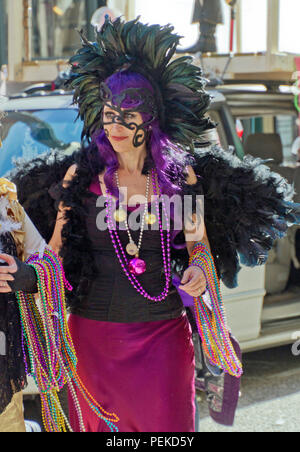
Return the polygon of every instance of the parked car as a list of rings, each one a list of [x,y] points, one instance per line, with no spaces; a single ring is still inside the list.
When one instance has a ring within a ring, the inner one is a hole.
[[[245,153],[264,159],[273,159],[267,163],[270,169],[282,174],[294,186],[295,192],[294,201],[300,202],[300,168],[297,154],[292,154],[293,145],[299,134],[299,113],[296,107],[295,96],[289,85],[283,82],[269,81],[253,81],[246,84],[241,82],[234,87],[232,84],[223,86],[221,90],[226,99],[234,118],[242,140]],[[286,237],[277,241],[271,251],[265,267],[264,288],[266,293],[264,297],[260,317],[260,331],[258,337],[242,343],[246,349],[261,348],[268,346],[274,346],[295,341],[300,334],[300,226],[294,226],[289,229]]]
[[[5,116],[1,119],[0,134],[2,142],[2,146],[0,154],[0,177],[7,174],[13,169],[15,160],[21,160],[28,161],[54,148],[66,152],[71,152],[80,146],[82,125],[80,121],[75,122],[78,113],[76,108],[72,106],[72,99],[70,95],[58,95],[57,93],[52,95],[48,94],[11,98],[6,102],[2,103],[0,107]]]
[[[78,112],[76,106],[72,105],[72,96],[70,92],[40,90],[39,85],[35,85],[35,90],[27,88],[25,92],[18,94],[1,104],[0,108],[4,113],[5,117],[0,121],[0,136],[3,143],[0,154],[0,176],[7,174],[13,169],[15,160],[30,160],[52,148],[60,150],[64,153],[69,153],[80,146],[80,139],[82,128],[81,120],[75,122]],[[210,136],[211,139],[226,149],[230,146],[235,147],[238,155],[243,157],[243,149],[235,131],[234,121],[225,101],[224,96],[217,91],[211,90],[212,106],[210,112],[212,119],[218,124],[217,131],[214,137]]]
[[[242,141],[246,147],[245,152],[247,152],[247,141],[250,136],[257,133],[269,134],[276,133],[280,135],[282,146],[282,161],[278,162],[281,166],[295,166],[296,161],[295,156],[291,155],[291,150],[294,140],[299,134],[299,125],[298,121],[299,115],[295,101],[295,96],[292,91],[292,86],[282,84],[285,82],[255,82],[246,84],[241,82],[235,85],[229,84],[224,85],[219,89],[225,97],[235,121],[239,120],[240,132]],[[256,150],[257,155],[263,155],[267,151]],[[273,155],[276,161],[277,156]]]
[[[2,120],[1,133],[3,144],[0,154],[0,176],[6,175],[13,169],[16,159],[30,160],[43,153],[48,152],[52,148],[57,148],[63,153],[71,153],[80,146],[80,138],[82,126],[80,120],[74,122],[77,116],[77,107],[72,104],[72,94],[64,91],[54,92],[38,91],[30,93],[22,93],[11,98],[1,105],[1,109],[5,112],[5,116]],[[268,284],[268,265],[253,268],[243,267],[239,274],[239,286],[234,289],[229,289],[222,285],[222,291],[227,313],[228,323],[233,333],[239,341],[244,352],[293,343],[295,331],[300,330],[300,286],[294,293],[294,298],[286,298],[287,292],[278,291],[272,299],[266,292],[266,283]],[[212,102],[209,114],[218,126],[209,139],[221,145],[224,149],[233,148],[238,156],[242,158],[244,154],[243,144],[237,134],[235,121],[225,97],[219,90],[211,89]],[[275,282],[281,277],[272,273],[272,278]],[[276,247],[275,251],[274,266],[278,257],[278,251]],[[283,246],[282,254],[286,252],[286,242]],[[31,386],[26,392],[33,391]],[[276,267],[271,271],[276,272]]]

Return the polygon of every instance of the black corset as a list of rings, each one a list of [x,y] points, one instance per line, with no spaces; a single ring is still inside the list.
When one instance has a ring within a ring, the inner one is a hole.
[[[104,203],[99,207],[95,206],[98,196],[94,194],[90,197],[85,199],[86,217],[86,226],[96,269],[95,277],[90,282],[88,293],[71,309],[72,313],[94,320],[129,323],[160,320],[176,318],[182,314],[183,306],[181,299],[175,287],[171,283],[167,298],[159,302],[150,301],[140,294],[131,284],[122,268],[117,256],[108,230],[98,230],[96,220],[104,217],[105,212]],[[165,283],[160,230],[148,230],[144,230],[139,256],[146,262],[146,272],[137,278],[147,293],[152,296],[159,296],[165,288]],[[129,240],[127,230],[117,230],[124,250]],[[132,238],[137,245],[140,232],[140,229],[131,231]],[[126,256],[130,261],[130,256],[125,252]]]

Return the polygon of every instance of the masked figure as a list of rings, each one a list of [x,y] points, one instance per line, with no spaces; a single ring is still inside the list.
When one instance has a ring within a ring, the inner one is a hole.
[[[180,39],[170,26],[145,25],[136,20],[129,22],[118,19],[112,23],[107,19],[95,42],[89,42],[82,33],[82,46],[70,61],[72,69],[69,82],[83,122],[83,147],[70,158],[54,152],[49,157],[41,158],[23,167],[14,180],[28,212],[51,247],[62,258],[66,278],[74,289],[66,296],[70,312],[69,329],[78,362],[76,369],[78,386],[71,386],[69,399],[70,425],[73,431],[170,432],[195,431],[195,365],[191,323],[199,336],[207,369],[218,378],[217,395],[212,397],[211,409],[217,422],[232,424],[237,403],[242,366],[238,344],[229,334],[219,287],[220,278],[229,287],[236,287],[240,263],[251,266],[264,264],[275,239],[285,234],[288,224],[299,223],[300,206],[292,202],[292,189],[279,175],[270,172],[260,159],[248,157],[243,160],[217,147],[200,149],[196,143],[207,141],[205,134],[215,126],[206,115],[210,101],[200,69],[192,64],[189,56],[172,60]],[[230,397],[221,397],[223,384],[231,387]],[[60,311],[51,309],[54,326]],[[44,410],[49,414],[54,405],[50,399]],[[192,321],[188,321],[185,305],[189,305]],[[205,196],[205,212],[198,204]]]

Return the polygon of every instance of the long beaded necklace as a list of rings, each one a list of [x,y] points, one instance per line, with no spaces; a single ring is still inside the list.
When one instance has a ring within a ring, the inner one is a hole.
[[[201,338],[205,354],[208,356],[211,363],[218,366],[231,375],[240,378],[243,372],[242,365],[231,342],[220,288],[220,284],[213,257],[208,248],[202,243],[198,241],[194,247],[189,260],[189,265],[194,265],[199,267],[204,271],[208,284],[208,288],[212,304],[211,311],[204,302],[202,296],[194,297],[194,307],[197,326],[199,334]]]
[[[138,245],[136,245],[131,235],[127,220],[127,215],[125,214],[124,220],[126,228],[127,233],[129,238],[129,242],[126,247],[126,252],[130,255],[136,257],[130,261],[129,265],[129,269],[131,273],[138,275],[144,273],[146,270],[146,265],[145,261],[139,258],[139,253],[142,241],[143,233],[144,232],[145,216],[148,210],[148,202],[150,179],[150,173],[148,173],[147,179],[146,190],[146,194],[145,196],[146,200],[143,214],[141,218],[141,224],[140,233],[138,241]],[[120,187],[118,175],[118,171],[116,171],[115,174],[117,186],[120,192]]]
[[[72,286],[66,280],[61,260],[52,250],[46,249],[41,260],[38,254],[31,255],[26,262],[34,267],[36,272],[40,299],[39,307],[33,294],[20,292],[16,293],[19,305],[23,336],[23,353],[25,357],[25,342],[29,357],[30,366],[26,365],[26,373],[32,375],[39,390],[41,398],[42,416],[46,432],[53,432],[72,431],[67,418],[59,402],[58,393],[61,389],[67,383],[74,402],[80,426],[80,431],[85,432],[85,427],[77,392],[81,395],[95,414],[106,423],[112,432],[118,431],[116,424],[120,419],[113,413],[107,412],[92,396],[82,382],[77,372],[77,359],[67,321],[65,289],[72,290]]]
[[[167,296],[169,289],[171,277],[171,263],[170,240],[170,223],[167,214],[166,208],[163,197],[161,197],[162,205],[165,217],[166,231],[166,241],[164,235],[162,221],[160,214],[158,197],[160,196],[161,191],[157,181],[157,175],[155,170],[151,170],[156,209],[161,239],[163,260],[163,264],[166,282],[163,292],[158,296],[152,296],[146,292],[136,277],[134,273],[130,271],[129,263],[119,237],[112,220],[113,198],[111,193],[106,189],[107,196],[106,213],[108,228],[114,249],[123,270],[130,282],[137,291],[147,299],[156,302],[164,300]]]

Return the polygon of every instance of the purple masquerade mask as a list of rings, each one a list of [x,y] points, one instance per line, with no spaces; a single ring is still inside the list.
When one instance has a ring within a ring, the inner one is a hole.
[[[158,112],[154,97],[150,90],[139,88],[131,88],[125,89],[118,94],[114,95],[106,83],[101,83],[100,88],[100,97],[103,103],[103,105],[117,113],[109,116],[109,120],[103,118],[103,126],[118,123],[130,130],[135,130],[135,134],[133,140],[134,147],[139,147],[145,142],[149,126],[158,118]],[[133,112],[136,112],[147,115],[148,120],[139,125],[132,121],[131,118]]]

